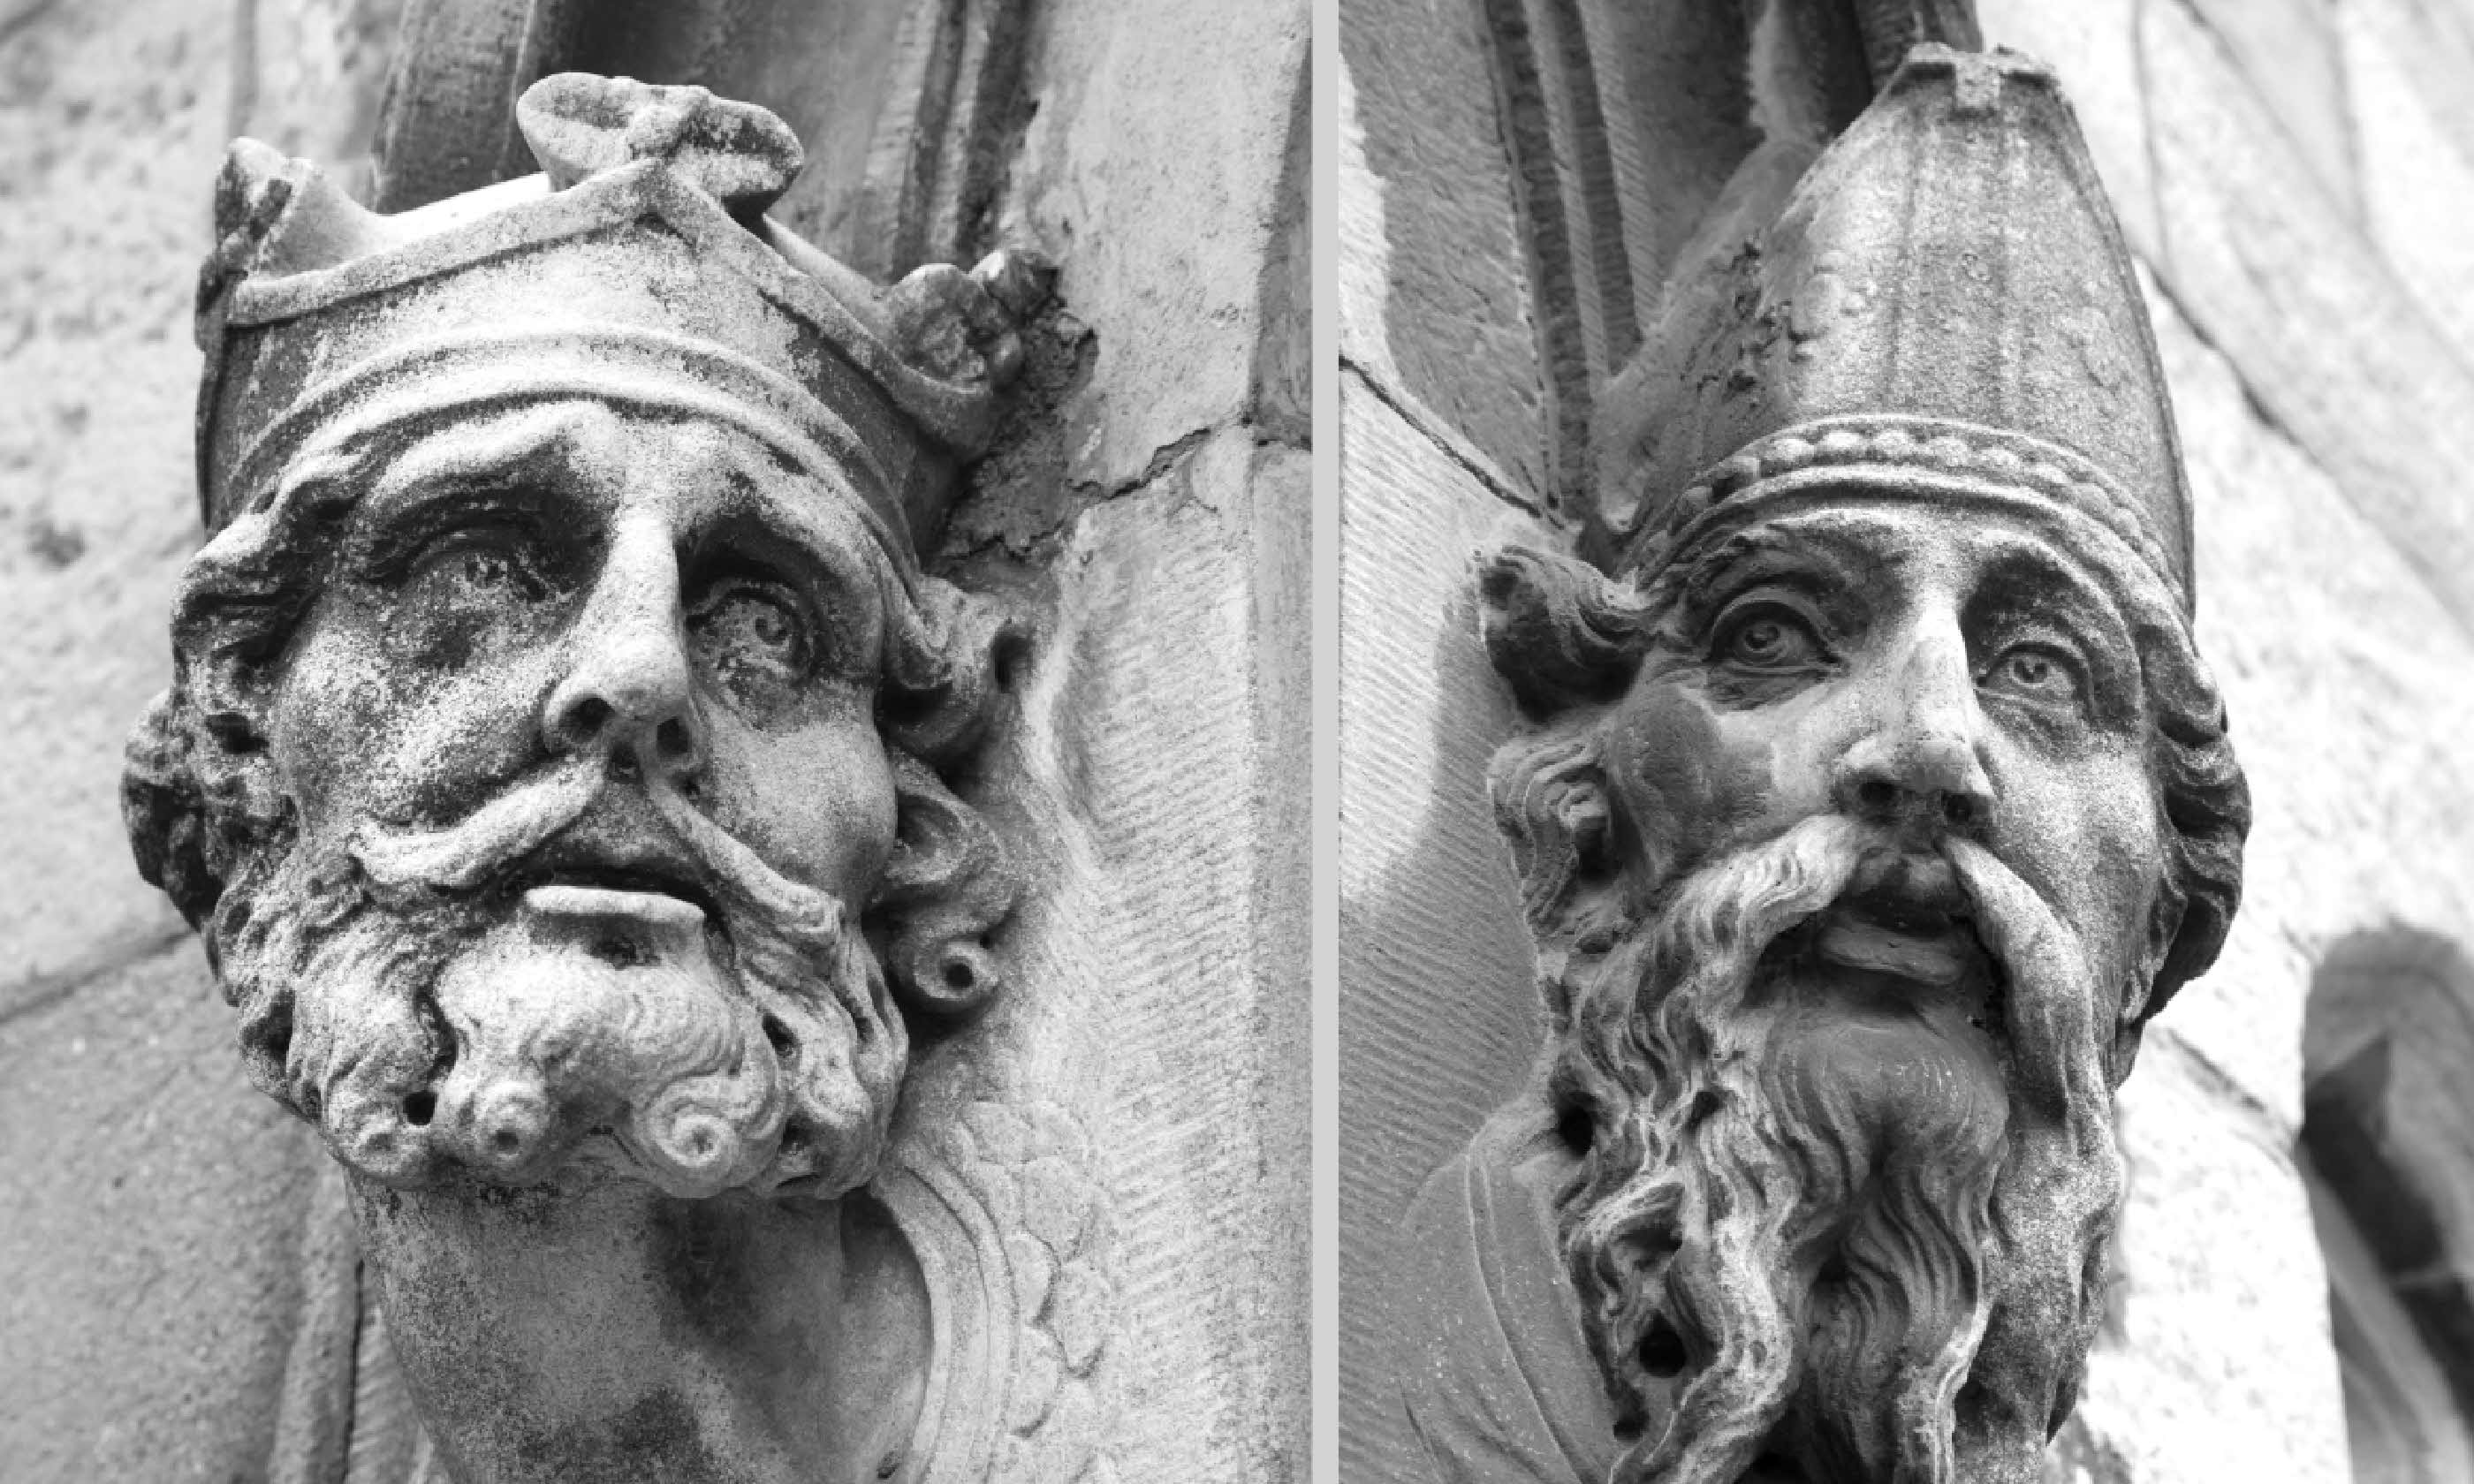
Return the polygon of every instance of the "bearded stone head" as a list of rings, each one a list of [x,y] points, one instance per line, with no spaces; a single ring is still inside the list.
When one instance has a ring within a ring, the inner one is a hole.
[[[202,286],[201,476],[209,539],[182,580],[173,624],[177,675],[132,738],[123,800],[138,864],[204,934],[255,1084],[317,1125],[337,1158],[375,1182],[419,1187],[452,1170],[513,1185],[592,1162],[691,1198],[737,1188],[838,1194],[872,1174],[904,1075],[911,1031],[982,1009],[1000,989],[987,939],[1014,897],[997,835],[950,787],[983,740],[1015,631],[997,609],[922,572],[915,550],[994,419],[993,392],[1020,357],[1009,318],[1033,293],[1019,263],[923,270],[888,292],[872,288],[761,215],[799,168],[799,146],[769,113],[687,90],[569,74],[536,85],[519,117],[547,173],[391,217],[362,211],[304,164],[241,142],[218,191],[220,247]]]
[[[2123,1181],[2110,1113],[2147,1019],[2216,957],[2237,902],[2249,803],[2218,695],[2193,643],[2190,508],[2162,379],[2127,257],[2064,102],[2033,63],[1927,47],[1753,231],[1710,247],[1617,397],[1627,415],[1598,449],[1608,497],[1589,561],[1513,550],[1485,570],[1490,650],[1538,728],[1497,757],[1492,783],[1537,939],[1553,1041],[1545,1087],[1574,1174],[1554,1199],[1559,1248],[1625,1439],[1618,1481],[2029,1481],[2077,1393]]]

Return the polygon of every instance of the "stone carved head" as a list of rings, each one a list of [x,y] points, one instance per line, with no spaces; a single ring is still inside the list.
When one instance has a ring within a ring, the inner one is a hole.
[[[997,834],[948,786],[982,741],[1013,628],[996,609],[923,572],[919,558],[1021,355],[1011,325],[1041,291],[1028,266],[1000,255],[973,274],[933,266],[881,291],[763,216],[801,166],[799,144],[772,114],[705,94],[570,73],[534,85],[518,115],[545,173],[389,217],[360,209],[306,164],[240,141],[217,189],[218,247],[201,281],[200,477],[209,539],[183,576],[174,613],[176,679],[132,737],[123,801],[139,866],[204,933],[256,1085],[318,1124],[334,1155],[366,1178],[414,1187],[454,1169],[512,1185],[588,1161],[688,1197],[744,1187],[835,1194],[869,1178],[905,1072],[910,1025],[976,1012],[1000,989],[986,941],[1015,895]]]
[[[2110,1109],[2147,1019],[2216,957],[2238,900],[2248,801],[2218,695],[2194,645],[2190,505],[2161,372],[2126,251],[2051,76],[2021,58],[1922,47],[1783,200],[1730,202],[1739,230],[1706,233],[1600,443],[1595,563],[1514,550],[1485,572],[1490,651],[1539,728],[1501,753],[1492,780],[1537,940],[1553,1039],[1548,1092],[1576,1172],[1555,1200],[1560,1249],[1628,1443],[1618,1479],[1719,1484],[1778,1454],[1811,1480],[2032,1480],[2081,1377],[2122,1183]]]

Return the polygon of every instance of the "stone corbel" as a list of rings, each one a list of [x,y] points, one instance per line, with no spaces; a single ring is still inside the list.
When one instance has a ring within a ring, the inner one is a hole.
[[[934,261],[982,235],[1018,7],[962,1],[881,8],[886,64],[858,162],[800,195],[802,146],[780,116],[696,86],[542,70],[597,48],[657,75],[685,43],[706,75],[763,72],[731,28],[788,27],[790,8],[576,7],[413,5],[382,142],[379,212],[357,206],[309,164],[241,140],[223,177],[202,302],[201,491],[209,540],[185,574],[175,618],[176,680],[133,736],[124,800],[138,862],[206,937],[255,1083],[320,1129],[340,1168],[309,1220],[303,1315],[270,1473],[284,1484],[463,1484],[639,1477],[964,1481],[1106,1476],[1106,1350],[1114,1308],[1107,1204],[1077,1100],[1036,1069],[1078,1031],[1008,976],[1006,945],[1024,881],[1023,808],[982,797],[1011,720],[1024,624],[923,564],[965,466],[986,446],[1052,275],[1032,257],[997,251],[968,272]],[[785,224],[818,217],[838,256]]]

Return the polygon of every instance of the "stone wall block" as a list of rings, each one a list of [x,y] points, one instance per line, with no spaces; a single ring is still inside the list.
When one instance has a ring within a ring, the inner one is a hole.
[[[1304,454],[1258,446],[1233,429],[1170,459],[1158,478],[1079,515],[1055,567],[1056,597],[1025,694],[1018,754],[1031,808],[1034,908],[1007,951],[1016,982],[1040,986],[1047,1013],[1073,1017],[1085,1029],[1028,1070],[1082,1101],[1105,1185],[1116,1298],[1103,1366],[1115,1404],[1108,1456],[1126,1476],[1235,1483],[1302,1477],[1305,1447],[1308,1167],[1297,1156],[1308,1137],[1304,943],[1289,919],[1287,880],[1308,844],[1291,810],[1265,802],[1298,783],[1272,766],[1293,747],[1272,722],[1295,686],[1290,672],[1249,648],[1298,561],[1289,550],[1306,480]]]
[[[2158,1033],[2121,1095],[2118,1116],[2129,1177],[2129,1197],[2116,1246],[2109,1311],[2098,1338],[2074,1432],[2077,1456],[2107,1458],[2136,1484],[2217,1484],[2229,1479],[2274,1479],[2283,1484],[2343,1484],[2350,1479],[2339,1379],[2328,1332],[2324,1278],[2305,1195],[2287,1153],[2289,1133],[2275,1122],[2230,1109],[2220,1081],[2169,1034]]]
[[[20,846],[0,858],[0,1012],[93,951],[156,936],[178,919],[133,871],[116,809],[122,742],[142,706],[168,682],[167,593],[198,533],[189,423],[199,359],[189,338],[189,295],[206,234],[209,189],[223,144],[232,25],[227,9],[181,0],[116,0],[29,10],[0,44],[0,200],[9,223],[0,283],[0,730],[18,741],[15,763],[0,782],[0,815]]]
[[[2411,55],[2431,48],[2435,39],[2425,19],[2395,0],[2377,0],[2341,10],[2341,47],[2333,48],[2348,73],[2367,232],[2462,360],[2474,365],[2474,241],[2463,228],[2466,203],[2474,200],[2474,134],[2459,132],[2429,89],[2436,82],[2454,90],[2474,86],[2474,69],[2443,83]]]
[[[2195,491],[2201,645],[2225,691],[2236,745],[2250,778],[2255,809],[2243,905],[2219,967],[2184,992],[2159,1020],[2288,1129],[2300,1124],[2301,1025],[2313,967],[2331,943],[2364,929],[2402,921],[2465,943],[2474,931],[2474,789],[2456,742],[2474,729],[2474,642],[2407,560],[2313,457],[2262,417],[2232,363],[2201,340],[2171,301],[2151,300]]]
[[[1478,641],[1475,562],[1482,553],[1514,542],[1551,546],[1556,539],[1533,518],[1501,500],[1423,434],[1388,409],[1353,371],[1343,371],[1341,655],[1341,1064],[1349,1069],[1341,1089],[1342,1292],[1364,1296],[1379,1279],[1389,1231],[1426,1174],[1443,1162],[1518,1083],[1534,1054],[1539,1035],[1531,957],[1507,854],[1492,821],[1485,781],[1489,759],[1515,726],[1510,700]],[[1371,1467],[1379,1428],[1378,1343],[1362,1302],[1342,1305],[1343,1471]]]
[[[0,1272],[8,1277],[0,1297],[0,1472],[14,1484],[85,1484],[102,1479],[213,1484],[261,1476],[273,1441],[283,1365],[301,1308],[303,1205],[325,1156],[309,1130],[241,1081],[230,1011],[218,1001],[197,945],[178,940],[152,954],[98,974],[73,994],[0,1022]]]
[[[1469,462],[1486,467],[1491,478],[1539,501],[1549,491],[1551,413],[1530,300],[1528,247],[1513,206],[1516,197],[1495,104],[1496,86],[1482,6],[1463,0],[1352,0],[1341,16],[1342,79],[1339,133],[1342,355],[1421,425],[1466,443]]]
[[[2257,97],[2266,102],[2284,137],[2345,214],[2360,215],[2362,188],[2357,173],[2354,111],[2370,102],[2352,84],[2340,42],[2340,28],[2347,26],[2355,6],[2328,0],[2182,0],[2220,40]]]
[[[1306,6],[1294,0],[1233,6],[1190,1],[1095,0],[1050,8],[1033,34],[1026,94],[1032,104],[996,240],[1043,250],[1060,264],[1062,301],[1097,333],[1099,358],[1079,401],[1067,409],[1071,477],[1114,491],[1143,481],[1158,452],[1201,430],[1231,426],[1250,415],[1263,321],[1262,275],[1277,233],[1296,94],[1305,86]],[[1253,59],[1247,66],[1213,64],[1220,59]]]

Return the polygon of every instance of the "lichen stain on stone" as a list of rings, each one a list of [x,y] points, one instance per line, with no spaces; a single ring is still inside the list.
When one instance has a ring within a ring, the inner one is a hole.
[[[46,565],[56,569],[70,566],[85,554],[86,539],[79,527],[58,523],[48,514],[37,514],[28,524],[27,548],[32,555]]]
[[[573,1424],[520,1445],[519,1460],[527,1471],[549,1470],[554,1477],[657,1478],[672,1484],[727,1484],[731,1474],[704,1439],[691,1408],[677,1393],[665,1389],[644,1397],[615,1417]]]

